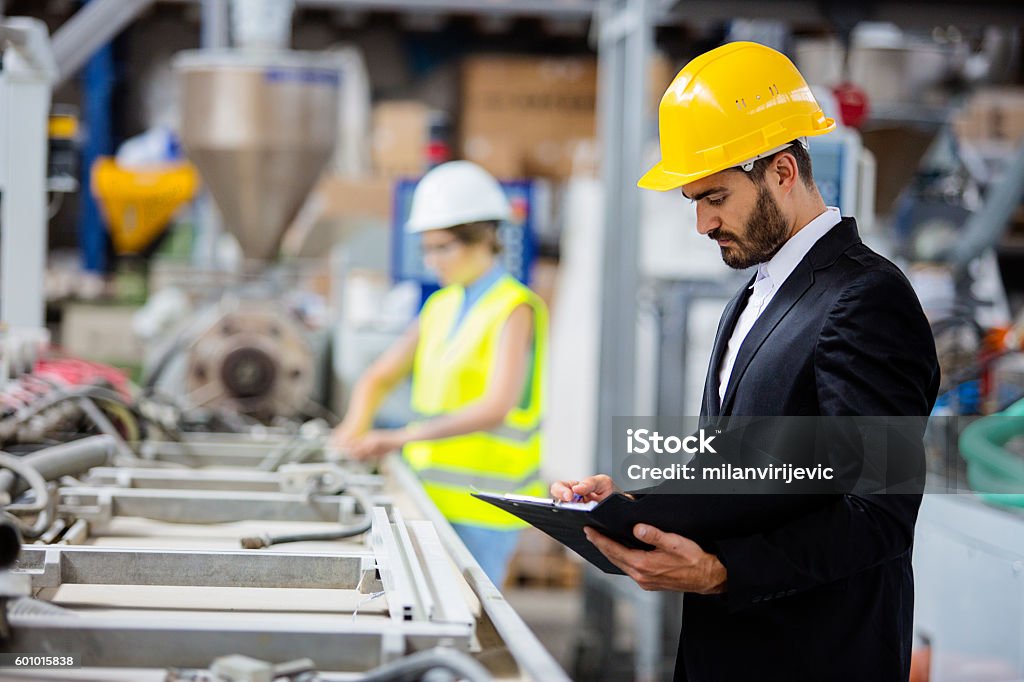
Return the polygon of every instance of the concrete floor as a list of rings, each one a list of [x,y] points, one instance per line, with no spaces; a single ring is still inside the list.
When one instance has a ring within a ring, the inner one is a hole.
[[[512,607],[522,618],[563,668],[571,674],[573,651],[576,644],[577,627],[581,617],[582,595],[580,588],[571,589],[537,588],[516,587],[504,590],[503,594]]]

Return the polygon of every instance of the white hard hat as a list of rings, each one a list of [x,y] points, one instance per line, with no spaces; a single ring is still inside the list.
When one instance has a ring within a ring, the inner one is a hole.
[[[499,183],[485,170],[476,164],[468,161],[452,161],[440,165],[430,171],[420,180],[413,193],[410,215],[405,227],[407,232],[414,233],[448,228],[463,224],[485,221],[503,221],[511,218],[511,207]]]

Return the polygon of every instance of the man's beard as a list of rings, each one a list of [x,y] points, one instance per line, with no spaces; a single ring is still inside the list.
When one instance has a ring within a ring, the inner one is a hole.
[[[712,240],[727,239],[732,242],[729,246],[721,247],[722,260],[729,266],[735,269],[745,269],[771,259],[788,239],[789,227],[776,201],[764,186],[760,185],[757,199],[753,212],[746,222],[744,235],[741,240],[735,235],[720,228],[707,233]]]

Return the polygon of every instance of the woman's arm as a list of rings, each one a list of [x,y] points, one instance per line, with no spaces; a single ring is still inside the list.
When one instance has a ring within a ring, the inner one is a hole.
[[[518,404],[528,379],[526,375],[533,336],[533,310],[524,303],[513,310],[503,328],[494,362],[491,368],[487,388],[482,398],[460,410],[400,429],[369,432],[351,447],[351,453],[359,459],[383,455],[412,441],[441,439],[490,429],[502,424],[507,414]]]
[[[353,389],[344,419],[334,432],[332,439],[334,445],[342,449],[348,449],[370,429],[375,415],[382,401],[399,382],[412,371],[419,334],[418,319],[362,374]]]

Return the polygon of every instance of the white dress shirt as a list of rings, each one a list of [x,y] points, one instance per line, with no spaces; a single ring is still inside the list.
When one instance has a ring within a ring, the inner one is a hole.
[[[758,264],[755,280],[751,287],[752,292],[736,323],[720,367],[718,392],[720,404],[724,399],[735,361],[742,343],[761,314],[766,308],[778,290],[818,240],[842,220],[839,208],[827,207],[825,211],[810,222],[790,238],[768,262]]]

